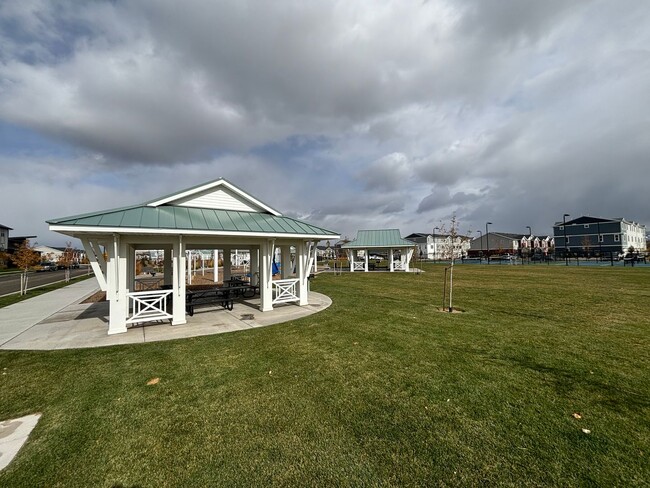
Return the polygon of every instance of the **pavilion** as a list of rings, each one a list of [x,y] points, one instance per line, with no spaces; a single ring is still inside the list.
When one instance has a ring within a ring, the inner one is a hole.
[[[224,249],[224,280],[230,277],[230,249],[249,249],[251,258],[251,279],[254,285],[259,285],[261,312],[271,311],[276,304],[293,302],[303,306],[308,304],[308,280],[310,269],[315,263],[317,241],[325,239],[339,239],[339,234],[284,215],[222,178],[138,205],[49,220],[49,229],[81,240],[100,287],[106,294],[110,309],[108,334],[126,333],[127,325],[168,318],[173,325],[186,324],[186,251],[194,249]],[[164,249],[164,290],[135,291],[135,251],[143,249]],[[296,249],[294,266],[282,266],[282,279],[273,280],[273,257],[279,247],[282,263],[290,263],[290,248]],[[170,300],[172,304],[171,309],[166,305]]]
[[[373,251],[383,253],[388,251],[388,270],[392,272],[400,270],[409,272],[410,268],[409,264],[416,245],[414,242],[402,238],[399,229],[385,229],[383,230],[359,230],[356,239],[341,246],[342,249],[345,249],[349,260],[351,272],[360,271],[368,272],[370,268],[369,265],[369,256]],[[363,251],[363,261],[356,261],[355,259],[358,255],[359,251]],[[396,251],[400,251],[400,259],[395,261],[394,256]]]

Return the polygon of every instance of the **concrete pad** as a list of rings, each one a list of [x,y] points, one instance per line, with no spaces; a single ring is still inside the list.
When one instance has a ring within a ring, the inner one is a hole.
[[[331,300],[327,296],[314,292],[309,293],[309,305],[300,307],[294,304],[284,304],[276,306],[272,311],[262,313],[259,309],[260,299],[256,298],[235,302],[233,310],[229,311],[220,307],[199,307],[193,317],[187,316],[187,324],[172,326],[169,321],[130,326],[125,333],[107,336],[109,307],[107,302],[102,302],[87,304],[79,303],[95,290],[77,290],[77,300],[48,314],[35,323],[13,329],[15,335],[6,334],[4,343],[0,344],[0,349],[19,350],[45,350],[99,347],[122,344],[129,344],[169,340],[246,330],[280,323],[304,317],[325,309],[331,305]],[[2,315],[1,330],[3,323],[11,323],[12,314]],[[34,314],[31,319],[39,319],[38,315]],[[36,302],[36,306],[45,304]]]
[[[27,440],[29,435],[40,419],[41,414],[33,414],[19,418],[0,422],[0,470],[4,469],[13,459]]]

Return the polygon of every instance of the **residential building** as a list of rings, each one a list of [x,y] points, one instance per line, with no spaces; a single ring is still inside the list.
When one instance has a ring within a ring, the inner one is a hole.
[[[452,236],[448,234],[437,234],[413,233],[405,238],[415,243],[418,247],[419,258],[431,260],[444,259],[449,258],[449,249],[451,249]],[[465,257],[470,248],[470,237],[457,235],[454,248],[456,249],[457,257]]]
[[[539,236],[527,235],[529,236],[522,236],[520,240],[519,251],[519,255],[526,255],[541,254],[545,256],[554,251],[555,243],[555,239],[550,236],[543,237]]]
[[[0,224],[0,252],[3,251],[7,250],[9,246],[9,231],[13,229]]]
[[[566,222],[560,221],[555,223],[553,228],[556,242],[556,254],[563,256],[566,252],[583,256],[617,254],[627,252],[631,247],[635,250],[644,250],[646,243],[645,237],[646,233],[645,225],[622,218],[606,218],[586,216],[582,216]]]

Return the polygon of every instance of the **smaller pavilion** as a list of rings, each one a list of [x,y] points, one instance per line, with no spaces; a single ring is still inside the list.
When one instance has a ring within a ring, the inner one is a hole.
[[[370,268],[369,263],[369,257],[372,252],[379,253],[383,253],[388,252],[388,268],[389,272],[400,271],[410,272],[409,264],[413,254],[416,244],[413,242],[402,238],[399,229],[385,229],[383,230],[359,230],[356,239],[343,245],[341,249],[345,249],[349,260],[351,272],[360,271],[368,272]],[[400,259],[394,259],[397,251],[400,255]],[[361,253],[363,257],[359,259]]]

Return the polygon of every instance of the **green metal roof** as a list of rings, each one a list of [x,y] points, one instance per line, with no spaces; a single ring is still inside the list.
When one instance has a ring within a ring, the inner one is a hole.
[[[399,229],[386,229],[384,230],[359,230],[356,239],[343,245],[342,248],[360,248],[365,249],[384,248],[411,247],[416,245],[411,241],[401,238]]]
[[[273,215],[266,213],[208,209],[177,206],[166,206],[152,207],[145,205],[136,206],[56,219],[47,221],[50,225],[61,226],[107,228],[141,229],[146,232],[146,229],[209,231],[222,231],[256,233],[313,235],[338,237],[336,233],[293,218]]]

